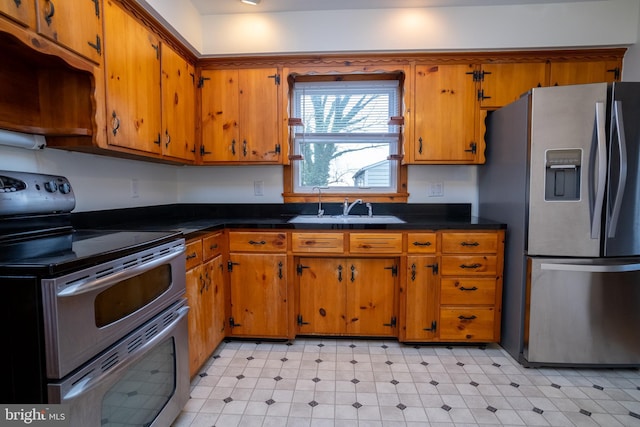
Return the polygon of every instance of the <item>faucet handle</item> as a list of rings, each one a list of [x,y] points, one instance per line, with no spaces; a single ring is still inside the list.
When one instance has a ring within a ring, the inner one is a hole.
[[[372,209],[372,205],[369,201],[368,203],[367,201],[366,206],[368,210],[368,217],[372,217],[373,215]]]

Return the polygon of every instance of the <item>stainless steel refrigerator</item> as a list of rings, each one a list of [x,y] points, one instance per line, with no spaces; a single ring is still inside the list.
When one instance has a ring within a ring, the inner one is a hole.
[[[610,85],[596,84],[535,88],[513,103],[489,114],[487,121],[487,163],[479,167],[479,216],[507,223],[501,345],[525,366],[557,365],[572,366],[640,366],[640,83],[622,82]]]

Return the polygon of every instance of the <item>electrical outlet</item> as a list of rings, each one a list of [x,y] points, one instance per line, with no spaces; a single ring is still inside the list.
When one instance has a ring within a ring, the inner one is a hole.
[[[430,197],[443,197],[444,195],[444,184],[440,182],[441,183],[433,183],[429,184],[428,195]]]
[[[254,195],[257,196],[263,196],[264,194],[264,182],[261,180],[256,180],[258,181],[254,181]]]

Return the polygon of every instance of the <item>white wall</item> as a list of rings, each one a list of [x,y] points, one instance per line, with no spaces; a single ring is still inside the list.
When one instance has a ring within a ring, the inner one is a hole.
[[[402,11],[384,10],[273,14],[262,17],[263,27],[246,26],[258,18],[254,15],[208,16],[199,21],[190,1],[148,0],[194,46],[206,53],[227,54],[278,52],[413,50],[466,50],[473,49],[571,47],[628,45],[638,42],[638,27],[640,23],[640,2],[636,0],[615,0],[557,4],[499,7],[411,9]],[[217,167],[172,166],[62,151],[46,148],[42,152],[0,146],[0,170],[19,170],[66,175],[70,179],[77,195],[77,211],[84,211],[185,202],[207,203],[224,202],[255,203],[278,203],[282,201],[282,168],[277,166]],[[410,166],[408,188],[411,203],[467,202],[477,206],[477,166]],[[624,80],[640,80],[640,48],[634,44],[625,57],[623,75]],[[428,197],[429,185],[440,183],[444,185],[444,197]],[[254,181],[264,181],[264,196],[254,196]],[[131,180],[137,180],[139,197],[131,197]],[[318,33],[333,24],[324,38]],[[291,30],[305,30],[291,38]]]

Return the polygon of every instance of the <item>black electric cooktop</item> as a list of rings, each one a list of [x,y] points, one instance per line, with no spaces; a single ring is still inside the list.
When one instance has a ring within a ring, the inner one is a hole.
[[[79,269],[121,257],[147,248],[178,239],[182,237],[181,232],[151,231],[109,230],[76,230],[70,232],[48,235],[21,240],[17,240],[0,244],[0,274],[35,274],[56,275],[72,270]]]

